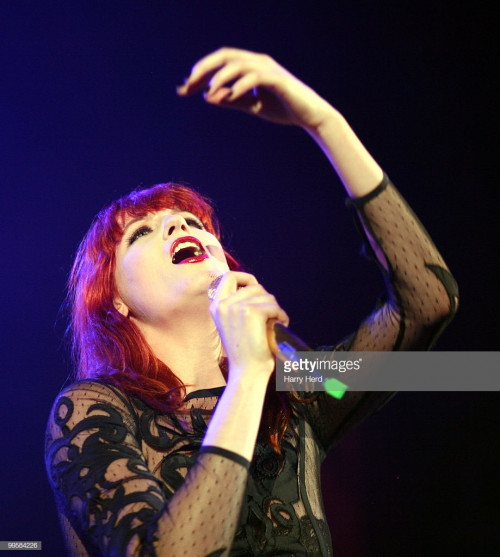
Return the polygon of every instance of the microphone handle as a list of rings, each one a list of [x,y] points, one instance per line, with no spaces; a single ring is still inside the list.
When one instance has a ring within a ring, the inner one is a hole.
[[[274,355],[284,362],[289,361],[299,361],[298,351],[299,352],[311,351],[312,349],[294,333],[290,329],[273,319],[267,323],[267,337],[270,348]]]

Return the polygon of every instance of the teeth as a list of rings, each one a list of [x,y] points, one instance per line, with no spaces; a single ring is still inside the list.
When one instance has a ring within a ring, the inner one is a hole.
[[[177,253],[181,250],[187,248],[193,248],[195,249],[195,253],[196,255],[200,255],[203,253],[199,245],[194,242],[190,241],[185,241],[187,242],[182,242],[177,245],[174,250],[173,255]]]
[[[205,254],[205,251],[201,245],[201,244],[193,240],[185,239],[187,240],[182,241],[176,245],[172,253],[172,263],[178,264],[190,258],[202,256]]]

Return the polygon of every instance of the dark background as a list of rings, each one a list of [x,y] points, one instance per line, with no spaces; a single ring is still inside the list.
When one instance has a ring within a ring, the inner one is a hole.
[[[59,312],[74,251],[97,211],[110,201],[136,187],[173,179],[188,182],[216,200],[228,245],[276,296],[292,318],[293,328],[312,344],[333,343],[352,330],[370,309],[384,286],[376,270],[358,254],[360,246],[342,188],[317,146],[301,130],[269,124],[242,114],[206,106],[200,98],[178,99],[174,90],[198,58],[225,44],[269,53],[338,107],[414,208],[444,255],[461,288],[461,309],[437,346],[440,350],[498,350],[498,180],[494,181],[497,97],[492,85],[497,61],[493,13],[480,3],[343,1],[339,2],[3,1],[0,5],[0,145],[2,348],[0,503],[0,540],[43,540],[45,556],[63,555],[63,546],[43,462],[43,434],[50,405],[71,369],[63,344],[65,321]],[[342,442],[324,464],[324,494],[336,555],[494,555],[499,545],[499,393],[449,393],[403,393]]]

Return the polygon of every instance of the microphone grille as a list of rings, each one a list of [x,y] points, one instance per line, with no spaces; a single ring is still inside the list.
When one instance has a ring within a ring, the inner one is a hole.
[[[221,280],[223,275],[219,275],[214,278],[211,282],[208,288],[207,293],[208,297],[212,302],[214,298],[216,290]]]

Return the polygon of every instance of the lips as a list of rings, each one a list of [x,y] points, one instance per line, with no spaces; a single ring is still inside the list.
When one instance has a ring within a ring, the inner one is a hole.
[[[176,239],[172,244],[170,250],[170,254],[173,264],[178,264],[195,263],[200,262],[208,258],[208,256],[204,248],[198,239],[193,236],[185,236]]]

